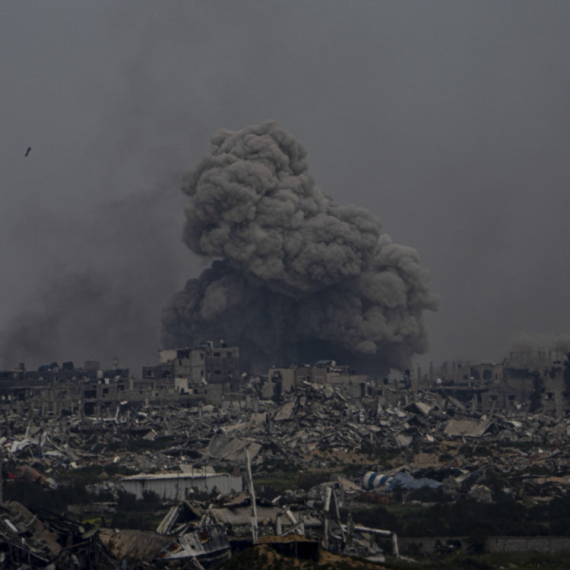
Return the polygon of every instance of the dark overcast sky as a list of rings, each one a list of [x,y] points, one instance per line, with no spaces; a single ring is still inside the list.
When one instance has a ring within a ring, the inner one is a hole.
[[[394,241],[417,248],[441,299],[441,311],[428,317],[431,351],[421,362],[458,358],[497,360],[517,332],[566,333],[570,319],[570,266],[566,257],[570,238],[570,64],[570,5],[568,1],[391,2],[358,0],[152,2],[147,1],[35,2],[6,0],[0,7],[0,163],[3,221],[0,225],[0,318],[9,347],[0,356],[0,368],[27,356],[10,345],[16,323],[27,323],[21,333],[34,345],[34,333],[53,337],[42,352],[29,356],[29,361],[120,357],[122,362],[154,361],[158,340],[160,307],[170,294],[205,266],[180,244],[183,199],[177,188],[180,171],[191,166],[208,147],[209,136],[222,127],[237,129],[274,118],[305,145],[317,184],[341,203],[352,203],[375,211]],[[122,312],[131,325],[116,328],[114,318]],[[59,324],[59,309],[73,312]]]

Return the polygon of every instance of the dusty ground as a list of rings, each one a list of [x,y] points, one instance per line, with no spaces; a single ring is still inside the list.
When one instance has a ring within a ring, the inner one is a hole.
[[[389,570],[384,566],[363,560],[342,556],[336,555],[324,550],[320,550],[320,557],[318,565],[308,561],[303,561],[279,555],[267,545],[258,545],[224,563],[219,570],[240,570],[243,568],[249,570],[265,570],[273,568],[284,570],[292,569],[315,570],[344,570],[348,568],[356,570]]]

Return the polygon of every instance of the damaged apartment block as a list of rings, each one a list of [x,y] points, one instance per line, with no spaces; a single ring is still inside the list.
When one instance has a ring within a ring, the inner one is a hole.
[[[544,350],[512,352],[499,364],[473,364],[460,362],[444,363],[436,373],[431,367],[429,375],[424,375],[420,384],[436,393],[454,398],[463,405],[481,413],[488,414],[499,412],[508,414],[521,412],[534,413],[538,411],[560,418],[570,411],[570,392],[569,361],[564,359],[562,354],[553,354]]]
[[[165,350],[159,351],[159,364],[155,366],[149,366],[143,367],[143,378],[150,379],[173,379],[175,388],[182,394],[191,392],[197,388],[212,384],[223,385],[225,391],[235,392],[239,390],[240,373],[239,368],[239,347],[228,347],[224,339],[220,339],[216,345],[211,341],[206,342],[195,348]]]

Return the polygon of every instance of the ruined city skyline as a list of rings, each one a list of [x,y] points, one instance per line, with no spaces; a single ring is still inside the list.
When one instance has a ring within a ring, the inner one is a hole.
[[[0,368],[8,368],[23,360],[31,366],[54,360],[118,359],[132,368],[153,359],[158,346],[161,305],[192,276],[198,276],[206,267],[181,243],[184,199],[178,188],[180,173],[204,155],[211,134],[224,127],[235,131],[270,118],[278,121],[308,147],[310,167],[319,185],[339,204],[354,204],[374,212],[393,241],[417,248],[441,301],[440,311],[427,317],[430,348],[420,365],[458,358],[494,362],[518,342],[519,333],[565,335],[570,308],[566,301],[570,270],[564,260],[567,226],[569,168],[566,57],[570,41],[566,32],[570,7],[564,3],[503,5],[409,4],[314,2],[296,8],[263,2],[195,4],[161,9],[153,4],[100,2],[92,6],[51,5],[28,10],[20,3],[6,3],[0,25],[3,130],[0,136],[0,165],[5,222],[0,229],[3,278],[0,290]]]

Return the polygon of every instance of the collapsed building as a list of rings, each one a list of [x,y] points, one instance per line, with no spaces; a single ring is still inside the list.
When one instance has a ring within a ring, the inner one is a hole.
[[[61,367],[54,363],[33,373],[26,372],[23,364],[18,370],[4,373],[4,384],[0,384],[0,412],[6,414],[50,416],[77,415],[107,420],[118,419],[127,408],[154,405],[179,405],[187,407],[202,405],[220,406],[238,402],[277,398],[281,392],[287,393],[304,384],[326,385],[338,389],[348,400],[378,395],[380,382],[364,374],[357,374],[346,365],[342,365],[333,360],[320,360],[304,366],[291,366],[287,368],[271,368],[265,376],[253,376],[240,372],[240,348],[227,345],[221,338],[217,343],[209,341],[197,347],[159,351],[158,364],[142,367],[142,378],[135,379],[128,369],[102,370],[97,361],[89,361],[81,368],[74,368],[70,361]]]
[[[73,362],[65,362],[61,367],[56,363],[39,367],[37,371],[26,371],[24,363],[14,370],[0,372],[0,409],[4,415],[12,413],[25,416],[38,415],[58,416],[62,414],[72,415],[76,414],[106,419],[117,418],[126,404],[139,406],[175,404],[186,406],[202,405],[221,405],[224,393],[239,390],[239,347],[228,347],[223,341],[218,344],[208,342],[195,349],[181,349],[173,351],[159,351],[159,365],[143,367],[142,379],[135,378],[128,369],[101,369],[98,361],[87,361],[83,367],[74,367]]]
[[[280,385],[282,390],[288,392],[306,382],[319,385],[327,385],[336,387],[346,396],[352,398],[364,397],[372,394],[372,388],[369,384],[369,375],[353,373],[347,365],[339,365],[333,360],[320,360],[311,365],[301,367],[293,366],[286,368],[269,368],[268,377],[273,384]]]
[[[226,391],[237,391],[239,387],[240,374],[239,367],[239,347],[230,347],[221,338],[217,344],[209,341],[196,348],[165,350],[159,351],[159,365],[143,367],[143,378],[148,379],[173,379],[175,387],[183,393],[188,393],[197,387],[213,384],[224,385]]]
[[[0,372],[0,414],[58,416],[62,414],[76,414],[103,419],[117,419],[127,408],[154,405],[179,405],[187,407],[202,405],[224,406],[262,399],[279,399],[294,389],[308,384],[333,388],[349,400],[380,398],[391,406],[407,405],[421,389],[456,401],[470,410],[489,415],[498,412],[505,414],[539,412],[561,418],[570,410],[570,377],[568,360],[553,359],[544,351],[534,355],[528,352],[512,353],[500,363],[445,362],[438,370],[431,366],[428,374],[406,372],[387,378],[378,378],[354,372],[350,367],[331,360],[321,360],[302,366],[270,367],[266,376],[253,376],[240,372],[239,347],[230,347],[221,338],[218,343],[207,342],[193,349],[160,350],[157,365],[142,367],[142,378],[134,378],[128,369],[101,369],[97,361],[89,361],[77,369],[70,361],[59,367],[56,363],[26,372],[24,364],[15,370]]]
[[[456,499],[463,497],[485,502],[494,500],[485,474],[491,469],[500,473],[503,491],[528,502],[570,494],[570,455],[566,448],[570,437],[570,418],[512,408],[506,415],[497,406],[491,414],[481,413],[472,397],[464,403],[450,393],[421,385],[416,388],[405,376],[399,384],[409,386],[395,394],[392,383],[372,385],[374,393],[355,398],[345,396],[343,388],[326,382],[351,372],[345,367],[324,361],[317,366],[299,368],[297,385],[283,391],[281,402],[269,398],[222,400],[222,404],[187,408],[176,403],[127,407],[107,422],[79,415],[8,415],[1,436],[2,454],[9,464],[29,465],[35,470],[10,468],[15,477],[51,488],[54,482],[45,479],[61,470],[98,466],[113,475],[100,480],[98,486],[110,492],[122,489],[140,498],[151,492],[164,501],[174,502],[188,514],[182,519],[174,513],[161,525],[172,530],[170,538],[128,530],[100,532],[101,539],[112,555],[133,560],[188,556],[200,535],[208,529],[213,554],[227,552],[222,531],[233,541],[251,541],[254,502],[257,514],[257,536],[299,534],[344,553],[379,557],[373,535],[391,539],[393,531],[368,528],[337,516],[335,508],[350,509],[356,499],[367,504],[383,504],[394,501],[401,488],[399,501],[407,500],[417,488],[426,486]],[[272,495],[260,484],[263,498],[253,502],[246,492],[248,475],[245,468],[248,459],[256,476],[270,473],[279,465],[294,465],[302,473],[317,473],[361,466],[364,474],[341,477],[307,490],[298,487],[293,478],[291,489]],[[381,457],[389,452],[390,464]]]
[[[451,396],[475,410],[487,414],[499,411],[504,413],[523,412],[533,413],[539,410],[546,414],[562,418],[570,409],[570,374],[569,361],[546,351],[532,352],[528,351],[512,352],[500,364],[484,363],[476,364],[461,362],[444,363],[439,370],[430,369],[430,373],[422,378],[421,385],[435,392]]]

